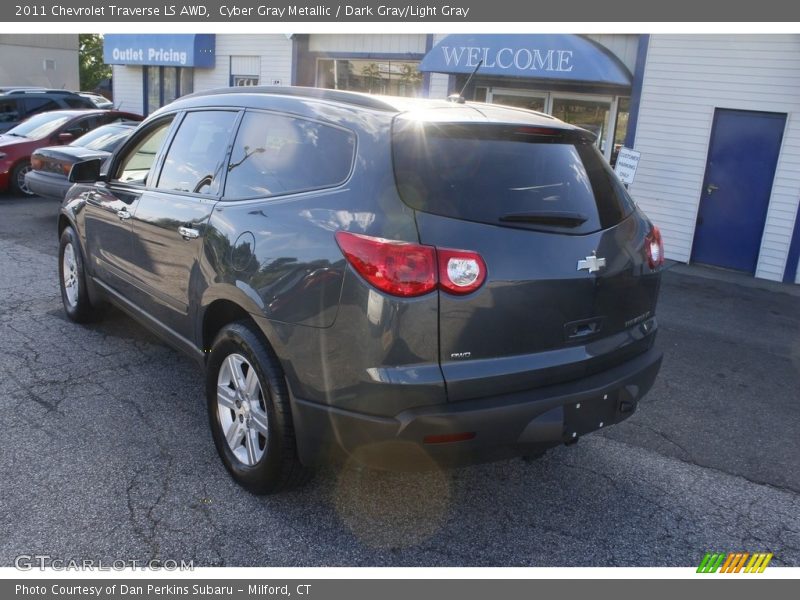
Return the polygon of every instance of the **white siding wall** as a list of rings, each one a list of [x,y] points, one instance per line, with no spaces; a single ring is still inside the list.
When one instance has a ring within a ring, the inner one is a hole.
[[[436,73],[431,73],[430,80],[430,85],[428,93],[428,98],[440,99],[444,99],[448,96],[449,78],[450,76],[446,74]]]
[[[77,35],[56,35],[57,41],[47,40],[48,36],[8,35],[0,36],[0,86],[38,86],[59,89],[80,90],[77,42],[78,36]],[[36,38],[51,44],[40,46],[36,45]],[[74,37],[74,48],[57,47],[57,43],[68,47]],[[55,61],[48,64],[55,68],[45,68],[45,61]],[[29,42],[34,45],[22,45]]]
[[[415,53],[424,54],[426,46],[427,34],[312,34],[309,39],[309,51],[316,52],[363,53]]]
[[[115,106],[123,110],[140,114],[144,114],[143,101],[143,76],[142,67],[136,66],[130,66],[114,65],[112,69],[113,101]]]
[[[664,233],[667,258],[688,262],[690,257],[715,108],[787,113],[787,123],[777,168],[755,277],[782,280],[800,195],[800,35],[654,35],[650,38],[634,147],[643,154],[630,193]]]
[[[195,77],[194,81],[195,91],[201,91],[230,85],[230,56],[260,56],[260,85],[271,85],[276,81],[280,81],[282,85],[290,85],[292,69],[292,41],[283,34],[218,34],[216,38],[215,65],[214,69],[195,69]]]
[[[449,74],[435,73],[431,73],[428,97],[433,98],[442,99],[448,97],[449,78]],[[439,43],[448,34],[434,34],[432,42],[433,46]]]

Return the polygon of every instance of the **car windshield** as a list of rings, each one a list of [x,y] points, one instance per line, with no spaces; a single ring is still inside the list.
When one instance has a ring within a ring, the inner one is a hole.
[[[71,119],[73,115],[68,115],[48,113],[44,113],[32,117],[8,131],[7,134],[34,139],[41,139],[51,134],[61,127]]]
[[[111,152],[125,139],[129,136],[133,129],[128,127],[123,127],[116,125],[108,125],[92,130],[71,143],[70,146],[84,147],[89,150],[93,150]]]

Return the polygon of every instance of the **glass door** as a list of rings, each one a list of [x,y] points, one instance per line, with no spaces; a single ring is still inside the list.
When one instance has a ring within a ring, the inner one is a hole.
[[[580,95],[562,96],[553,94],[551,114],[561,120],[588,130],[597,136],[597,146],[607,159],[610,158],[610,147],[614,143],[609,134],[614,124],[610,123],[612,111],[612,97],[597,97]]]
[[[494,88],[490,88],[487,93],[487,102],[499,104],[532,110],[540,112],[546,112],[548,94],[545,92],[538,92],[525,90]]]
[[[500,104],[533,110],[550,114],[568,123],[587,129],[597,136],[596,144],[607,160],[611,159],[614,146],[614,132],[616,128],[618,101],[617,97],[582,94],[564,94],[531,90],[499,88],[488,88],[486,95],[487,102]]]

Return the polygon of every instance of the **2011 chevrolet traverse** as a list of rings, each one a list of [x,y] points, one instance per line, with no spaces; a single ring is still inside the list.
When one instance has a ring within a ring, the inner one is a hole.
[[[498,105],[382,97],[304,88],[221,89],[182,98],[150,116],[100,170],[99,160],[76,164],[70,177],[75,182],[59,213],[60,279],[64,308],[79,323],[95,316],[98,303],[111,301],[205,366],[208,411],[213,439],[225,465],[238,482],[256,494],[278,490],[296,481],[304,466],[339,455],[377,468],[400,469],[459,464],[535,453],[627,418],[652,385],[660,366],[655,315],[664,252],[659,232],[641,212],[596,149],[591,134],[546,115]]]

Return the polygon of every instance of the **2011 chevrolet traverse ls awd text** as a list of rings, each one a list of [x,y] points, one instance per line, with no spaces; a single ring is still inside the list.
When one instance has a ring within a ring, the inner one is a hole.
[[[643,215],[594,146],[592,134],[546,115],[498,105],[372,96],[306,88],[221,89],[184,97],[150,116],[100,170],[100,160],[75,164],[60,216],[60,280],[65,311],[75,322],[94,318],[97,304],[110,300],[205,366],[208,413],[214,442],[227,469],[239,483],[257,494],[275,491],[295,482],[305,466],[338,456],[378,468],[401,469],[454,465],[536,453],[627,418],[653,383],[660,366],[655,315],[663,252],[659,230]]]

